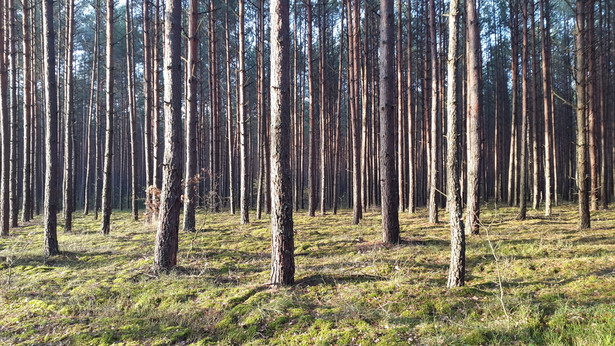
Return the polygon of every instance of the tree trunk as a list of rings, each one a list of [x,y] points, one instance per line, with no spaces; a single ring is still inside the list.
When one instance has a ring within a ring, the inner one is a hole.
[[[395,35],[394,28],[395,24],[393,0],[380,0],[380,47],[379,51],[380,91],[380,150],[379,154],[380,164],[380,176],[382,227],[383,243],[396,243],[400,242],[398,213],[399,203],[397,177],[395,166],[395,124],[396,120],[395,77],[395,62],[394,58],[395,46]]]
[[[408,25],[407,30],[408,41],[407,48],[408,52],[407,57],[407,92],[408,90],[407,103],[408,141],[408,213],[412,215],[415,211],[415,157],[414,134],[414,106],[413,99],[412,76],[412,39],[411,0],[408,0],[408,19],[407,17]]]
[[[527,141],[528,111],[529,106],[528,103],[529,93],[528,89],[529,85],[528,78],[528,61],[529,57],[528,26],[528,0],[524,0],[523,5],[523,38],[522,61],[522,96],[521,125],[520,136],[521,144],[519,178],[519,212],[517,216],[517,220],[525,220],[527,208],[526,203],[526,188],[527,166],[527,149],[528,145]]]
[[[230,214],[235,215],[235,195],[234,188],[235,184],[234,161],[233,132],[232,109],[232,99],[231,76],[230,32],[229,19],[229,5],[228,0],[225,0],[226,7],[225,14],[225,36],[226,58],[226,81],[227,115],[227,136],[228,164],[229,190],[229,198]],[[198,45],[195,49],[195,65],[198,58],[196,53]],[[196,32],[197,18],[195,18],[195,30],[194,34],[196,37]]]
[[[163,62],[164,66],[164,132],[165,143],[162,187],[160,200],[159,221],[156,238],[154,257],[154,269],[158,271],[172,269],[177,263],[179,218],[181,206],[181,146],[182,126],[181,101],[182,95],[181,84],[181,10],[181,0],[167,0],[165,11]]]
[[[249,209],[248,190],[249,186],[248,177],[248,133],[246,127],[246,115],[245,92],[245,48],[244,25],[244,0],[239,0],[239,50],[238,54],[239,58],[239,79],[238,112],[239,120],[240,142],[240,199],[241,223],[245,224],[249,223]]]
[[[45,138],[46,156],[45,165],[44,230],[45,242],[44,255],[47,257],[59,254],[59,249],[57,237],[57,168],[58,164],[57,159],[58,132],[57,95],[57,84],[55,70],[56,65],[55,54],[55,37],[53,13],[53,0],[44,0],[43,5],[44,58],[45,90],[46,132]]]
[[[188,50],[187,69],[187,92],[186,115],[186,133],[185,150],[186,160],[185,165],[186,169],[184,181],[184,208],[183,231],[195,231],[195,209],[196,189],[198,185],[197,170],[197,87],[196,73],[198,54],[198,39],[197,35],[198,23],[198,0],[190,0],[189,11]],[[228,90],[231,86],[227,86]]]
[[[67,17],[67,36],[65,76],[65,105],[64,154],[64,180],[63,203],[63,210],[65,226],[63,231],[68,232],[72,232],[72,217],[74,200],[73,181],[73,128],[74,118],[73,95],[73,62],[74,28],[74,0],[68,0],[66,5]]]
[[[17,186],[18,146],[17,132],[18,128],[17,117],[18,110],[17,89],[17,60],[16,43],[17,39],[16,26],[15,9],[14,0],[8,0],[8,5],[6,10],[8,11],[8,52],[9,84],[9,99],[10,107],[9,112],[10,120],[10,143],[9,168],[10,172],[9,183],[9,197],[10,227],[18,227],[18,195]]]
[[[133,28],[131,10],[132,6],[130,0],[127,0],[126,11],[126,29],[127,35],[126,39],[127,51],[127,86],[129,109],[130,142],[131,160],[131,198],[132,220],[138,221],[138,194],[139,190],[138,183],[138,158],[137,135],[136,105],[135,92],[135,77],[134,54],[134,43]]]
[[[92,138],[98,136],[98,131],[96,127],[93,123],[94,117],[98,117],[98,108],[95,114],[94,109],[97,105],[96,99],[97,101],[98,84],[97,84],[99,69],[99,31],[100,23],[99,19],[100,15],[99,6],[99,0],[96,0],[95,7],[96,16],[94,38],[94,44],[90,85],[90,93],[88,107],[87,134],[86,143],[86,162],[84,192],[84,215],[88,215],[90,203],[90,191],[92,172],[92,161],[96,159],[95,151],[96,153],[96,141]],[[94,132],[91,131],[94,126]]]
[[[293,284],[295,268],[294,261],[294,234],[293,226],[290,159],[290,102],[290,84],[289,80],[290,52],[289,21],[289,0],[272,0],[270,5],[271,25],[271,85],[270,89],[271,99],[271,149],[272,153],[271,164],[272,199],[272,260],[270,280],[271,284],[276,286]]]
[[[541,40],[542,68],[543,100],[544,126],[544,147],[545,201],[545,216],[551,216],[551,159],[551,119],[553,112],[551,97],[552,93],[551,80],[551,60],[550,27],[549,0],[540,0],[540,18],[542,39]]]
[[[102,207],[102,216],[101,233],[107,235],[110,231],[110,218],[112,210],[112,168],[113,146],[113,125],[114,111],[113,107],[114,103],[113,88],[114,82],[113,73],[114,69],[113,48],[113,40],[114,0],[107,0],[106,49],[106,127],[104,163],[103,172]]]
[[[31,132],[33,119],[32,110],[32,90],[31,57],[32,57],[31,48],[32,43],[30,37],[30,5],[28,0],[23,0],[23,16],[22,20],[23,38],[23,52],[24,52],[22,65],[23,67],[24,94],[23,113],[24,123],[23,146],[23,169],[22,204],[22,222],[28,222],[32,217],[31,211],[32,203],[31,176],[32,164],[30,153],[31,149],[30,142]]]
[[[467,140],[468,151],[467,156],[467,226],[466,233],[479,234],[480,216],[480,178],[481,156],[480,122],[482,117],[482,110],[480,102],[480,94],[482,91],[480,77],[481,70],[480,39],[480,28],[476,5],[476,0],[466,0],[466,10],[467,16],[466,20],[468,40],[468,52],[467,81],[468,103],[467,115],[468,119]]]
[[[462,219],[462,204],[460,192],[459,165],[458,159],[460,152],[460,147],[458,130],[457,95],[457,63],[457,47],[459,26],[458,21],[458,0],[451,0],[448,21],[448,29],[449,33],[447,67],[448,80],[447,89],[447,137],[447,203],[451,234],[451,257],[448,276],[447,287],[451,288],[463,286],[465,277],[465,236]]]
[[[437,51],[435,15],[435,4],[434,0],[429,0],[429,19],[430,41],[429,45],[430,49],[431,73],[431,97],[430,120],[430,132],[429,149],[430,153],[429,162],[429,173],[429,223],[438,223],[437,187],[438,179],[437,163],[439,155],[438,148],[439,127],[438,126],[438,100],[437,79],[438,81]]]
[[[579,225],[580,229],[590,229],[589,196],[588,192],[589,182],[589,178],[587,170],[587,152],[588,148],[586,139],[587,135],[586,102],[585,98],[587,81],[586,75],[587,67],[585,61],[585,51],[586,47],[585,42],[586,27],[585,22],[586,14],[589,9],[593,10],[593,0],[576,0],[576,20],[575,45],[576,64],[575,68],[576,76],[576,115],[577,125],[576,134],[577,138],[576,149],[576,161],[577,171],[576,178],[578,194],[579,216]]]
[[[9,133],[10,129],[8,102],[8,79],[7,61],[5,47],[5,40],[7,39],[8,31],[7,29],[8,23],[6,11],[8,10],[3,3],[0,7],[0,100],[1,123],[0,125],[2,145],[1,147],[0,198],[0,236],[9,236],[9,222],[10,218],[9,213],[9,177],[10,173],[9,169],[10,147]]]
[[[311,0],[307,0],[306,4],[307,10],[307,23],[308,27],[307,36],[308,81],[309,94],[308,98],[309,108],[309,126],[308,149],[308,200],[309,216],[314,216],[317,204],[317,184],[316,179],[317,175],[316,168],[316,126],[314,105],[316,92],[313,84],[313,74],[312,23],[312,7]]]

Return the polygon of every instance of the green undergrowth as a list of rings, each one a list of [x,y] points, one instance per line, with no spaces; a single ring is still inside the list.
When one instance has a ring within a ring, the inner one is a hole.
[[[40,218],[12,231],[12,236],[0,240],[0,344],[20,344],[203,344],[387,344],[615,344],[615,211],[592,212],[592,230],[578,231],[574,204],[554,208],[553,217],[545,218],[541,211],[529,211],[527,221],[515,221],[516,209],[485,207],[481,215],[485,225],[480,235],[467,238],[467,285],[451,291],[445,288],[449,256],[449,231],[446,224],[429,225],[425,209],[414,214],[400,213],[403,243],[387,247],[380,242],[379,210],[367,211],[361,225],[351,225],[351,210],[312,218],[303,212],[295,213],[296,286],[274,290],[267,286],[270,260],[270,234],[268,218],[240,225],[238,215],[198,213],[196,233],[180,232],[179,267],[168,273],[155,275],[151,269],[156,226],[132,221],[128,212],[114,211],[110,236],[99,235],[99,222],[75,212],[74,232],[66,235],[59,226],[59,243],[63,254],[45,259]],[[488,239],[498,259],[496,264]]]

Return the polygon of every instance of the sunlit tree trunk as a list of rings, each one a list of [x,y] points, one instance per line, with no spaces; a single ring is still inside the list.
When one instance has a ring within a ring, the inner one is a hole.
[[[430,41],[429,46],[430,50],[431,74],[431,101],[430,116],[429,165],[429,199],[428,203],[429,215],[429,223],[438,223],[437,187],[438,179],[437,161],[438,159],[438,139],[439,133],[438,120],[438,96],[437,81],[438,79],[437,52],[435,12],[435,4],[434,0],[429,0],[429,21]]]
[[[113,93],[114,79],[113,73],[114,69],[113,48],[113,42],[114,0],[107,0],[106,31],[106,111],[105,151],[104,157],[103,174],[102,203],[102,216],[101,233],[107,235],[110,231],[110,220],[112,209],[112,179],[113,135],[114,103],[114,97]]]
[[[271,99],[271,151],[272,215],[271,219],[272,231],[272,259],[270,281],[273,286],[293,285],[295,268],[294,261],[294,250],[291,181],[290,158],[290,109],[290,84],[289,79],[290,67],[289,0],[271,0],[270,6],[271,22],[271,85],[270,89]]]
[[[379,51],[380,91],[379,107],[380,111],[380,150],[379,154],[380,166],[380,176],[382,227],[383,243],[396,243],[400,242],[398,213],[399,203],[397,177],[395,166],[395,124],[397,115],[396,111],[395,78],[395,61],[394,57],[395,47],[395,33],[394,29],[395,21],[393,0],[380,0],[380,47]]]
[[[482,116],[482,110],[480,102],[480,93],[482,93],[480,74],[481,65],[480,28],[478,15],[476,5],[476,0],[466,0],[466,23],[468,39],[467,78],[468,107],[467,112],[468,127],[467,132],[467,144],[468,148],[467,157],[467,210],[466,233],[478,234],[480,221],[480,186],[481,146],[480,123]]]
[[[460,192],[459,165],[460,144],[458,130],[457,89],[457,47],[459,31],[458,14],[458,0],[451,0],[448,21],[448,30],[449,34],[448,43],[447,73],[448,77],[447,92],[447,198],[451,236],[451,256],[449,268],[447,285],[449,288],[463,286],[465,277],[465,236],[462,218],[462,204]]]
[[[163,67],[164,75],[164,132],[165,143],[162,187],[160,201],[159,217],[154,254],[154,269],[158,271],[172,269],[177,263],[179,220],[181,205],[181,150],[182,124],[181,103],[182,99],[181,62],[181,0],[166,0],[164,31]]]
[[[525,220],[527,208],[526,203],[526,190],[527,168],[527,151],[528,145],[527,141],[528,111],[529,106],[528,102],[529,95],[528,66],[529,52],[528,29],[528,0],[524,0],[523,5],[523,38],[522,61],[522,90],[521,101],[522,105],[521,114],[521,127],[520,131],[521,149],[519,161],[520,162],[519,177],[519,211],[517,217],[520,220]]]
[[[593,0],[576,0],[576,17],[575,46],[576,64],[575,68],[576,78],[576,113],[577,125],[576,134],[577,138],[576,147],[576,168],[577,166],[576,178],[578,194],[579,218],[579,225],[580,229],[590,229],[589,196],[588,190],[589,184],[589,178],[587,170],[587,152],[588,148],[586,139],[587,135],[586,102],[586,89],[587,81],[586,74],[587,68],[585,60],[585,46],[586,23],[585,25],[586,14],[588,10],[593,10]]]
[[[63,231],[68,232],[72,232],[72,218],[74,198],[73,181],[74,177],[73,172],[73,128],[74,118],[73,95],[73,67],[74,25],[74,0],[68,0],[66,5],[67,17],[67,37],[65,69],[65,96],[64,151],[64,178],[63,201],[63,210],[65,226]]]
[[[239,49],[238,53],[239,61],[239,91],[237,104],[238,109],[240,140],[240,201],[241,223],[245,224],[249,223],[249,196],[248,191],[249,187],[248,176],[248,134],[246,125],[245,82],[245,48],[244,25],[244,0],[239,0]]]
[[[139,190],[138,183],[138,157],[137,134],[136,106],[135,91],[135,77],[134,54],[134,39],[132,18],[131,11],[132,6],[130,0],[127,0],[126,11],[126,30],[127,34],[126,38],[127,52],[127,86],[129,110],[130,144],[131,168],[131,192],[132,190],[131,200],[132,220],[138,221],[138,194]]]
[[[541,43],[542,65],[543,104],[544,124],[544,149],[545,199],[545,216],[551,216],[551,155],[551,119],[553,112],[551,97],[552,93],[551,78],[551,46],[550,42],[551,38],[550,33],[550,12],[549,0],[541,0],[540,3]]]

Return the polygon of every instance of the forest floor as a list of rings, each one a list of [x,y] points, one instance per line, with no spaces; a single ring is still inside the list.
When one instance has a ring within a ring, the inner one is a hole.
[[[237,215],[199,213],[197,233],[180,232],[179,267],[167,274],[154,275],[151,269],[156,226],[131,221],[129,213],[114,211],[110,236],[99,235],[99,223],[77,211],[72,234],[59,233],[61,255],[44,259],[41,219],[14,230],[10,237],[0,239],[0,344],[29,344],[192,344],[333,344],[411,343],[430,344],[615,344],[615,210],[592,212],[592,230],[578,232],[576,205],[555,207],[553,217],[545,218],[542,211],[529,210],[527,221],[515,221],[516,208],[487,209],[481,213],[485,226],[479,236],[469,237],[467,247],[467,286],[451,290],[445,289],[449,257],[449,231],[446,223],[429,225],[424,208],[414,215],[400,214],[403,244],[385,247],[381,242],[379,210],[368,211],[360,226],[351,225],[351,210],[342,210],[339,214],[309,218],[305,212],[295,213],[296,286],[275,290],[267,286],[270,260],[270,234],[268,217],[242,226]],[[447,220],[447,213],[440,213],[441,220]]]

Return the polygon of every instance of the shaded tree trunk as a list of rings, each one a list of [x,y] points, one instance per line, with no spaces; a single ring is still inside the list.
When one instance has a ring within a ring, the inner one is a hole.
[[[45,137],[45,184],[44,207],[44,236],[45,240],[44,253],[46,257],[59,254],[59,249],[57,237],[57,170],[58,162],[57,153],[58,137],[57,90],[57,84],[55,70],[56,63],[55,56],[55,36],[53,12],[53,0],[45,0],[43,3],[43,11],[44,53],[45,93],[46,132]]]
[[[74,181],[73,170],[73,132],[74,118],[73,95],[73,57],[74,35],[74,0],[68,0],[66,5],[67,15],[67,39],[65,69],[65,105],[64,154],[64,180],[63,203],[63,209],[65,226],[63,231],[68,232],[72,232],[72,217],[74,200],[73,179]]]

